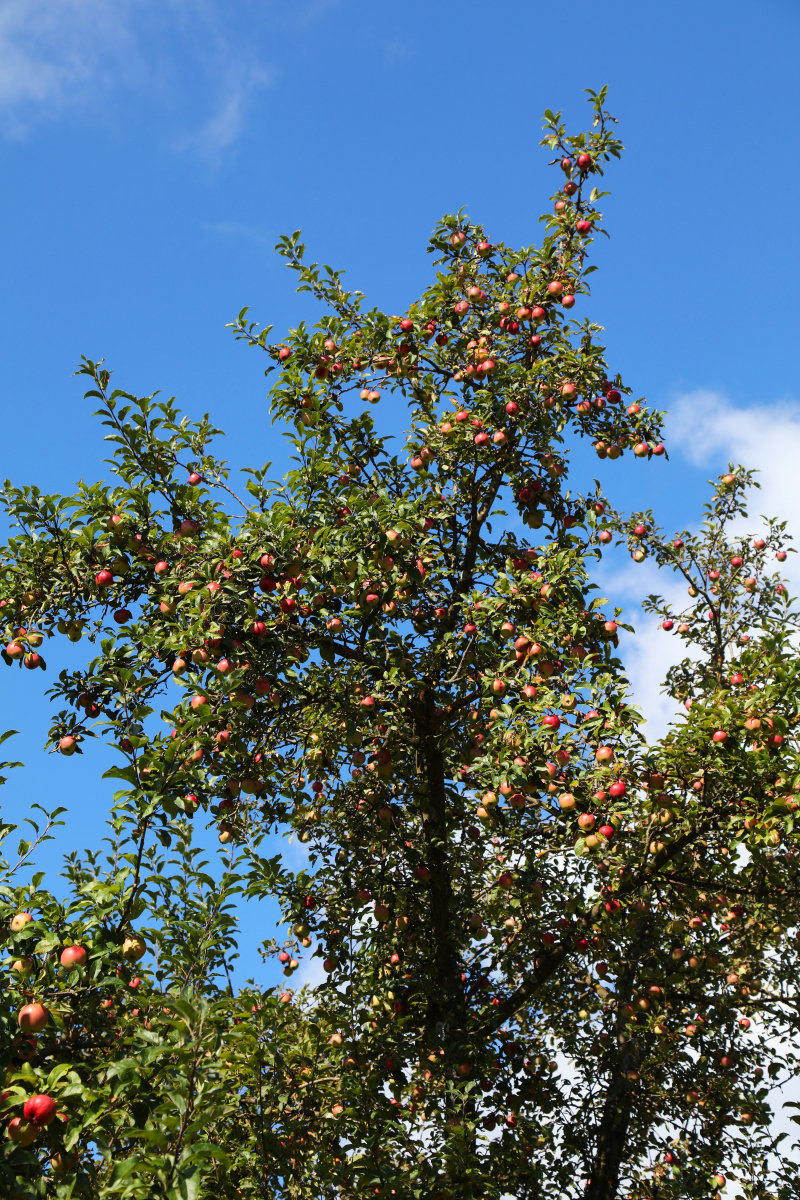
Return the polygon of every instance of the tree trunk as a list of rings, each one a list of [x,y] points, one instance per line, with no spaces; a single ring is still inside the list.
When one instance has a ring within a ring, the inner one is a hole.
[[[422,766],[428,789],[428,808],[423,817],[423,827],[430,872],[430,926],[433,975],[437,985],[428,1000],[428,1037],[431,1041],[435,1034],[451,1039],[461,1025],[463,1017],[463,991],[460,978],[461,968],[452,929],[452,907],[453,897],[449,866],[447,819],[447,799],[445,785],[445,763],[438,741],[438,731],[434,713],[435,703],[432,691],[426,688],[423,696],[419,724],[422,746]]]
[[[618,1194],[620,1169],[624,1157],[632,1107],[632,1086],[626,1078],[620,1074],[610,1082],[599,1127],[592,1173],[585,1192],[585,1200],[615,1200]]]

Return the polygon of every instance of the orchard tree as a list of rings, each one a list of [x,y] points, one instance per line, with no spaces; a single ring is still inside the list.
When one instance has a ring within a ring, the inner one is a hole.
[[[798,875],[793,828],[798,690],[793,608],[769,564],[789,539],[775,522],[757,542],[736,535],[750,476],[735,467],[717,483],[701,534],[664,540],[650,513],[621,518],[595,484],[581,493],[569,487],[569,446],[587,436],[601,457],[661,458],[661,419],[607,366],[597,324],[571,313],[585,301],[603,168],[622,151],[601,94],[591,93],[592,130],[568,137],[559,115],[547,113],[545,142],[563,174],[541,246],[510,250],[460,213],[443,219],[429,243],[437,270],[432,284],[402,317],[372,309],[329,268],[306,264],[298,233],[278,246],[323,314],[276,342],[242,310],[232,332],[267,357],[272,414],[287,427],[295,465],[280,482],[255,467],[239,496],[213,446],[217,428],[181,417],[174,403],[112,390],[105,367],[85,359],[80,368],[114,448],[112,478],[62,498],[6,484],[6,507],[16,526],[0,566],[7,663],[44,670],[43,642],[60,634],[91,647],[85,666],[58,675],[49,747],[68,760],[102,738],[119,752],[107,850],[67,859],[68,899],[18,881],[36,847],[26,841],[0,895],[9,982],[0,1000],[8,1139],[2,1161],[4,1195],[31,1196],[397,1198],[714,1196],[730,1176],[747,1197],[796,1196],[798,1180],[771,1125],[770,1093],[798,1071],[795,1057]],[[666,684],[687,713],[661,740],[647,741],[617,654],[621,611],[596,594],[590,568],[614,537],[687,579],[692,603],[679,615],[654,596],[648,608],[689,644]],[[262,944],[291,977],[303,959],[319,959],[326,982],[312,988],[233,987],[237,902],[277,897],[289,936]],[[379,431],[373,406],[409,407],[406,450]],[[219,839],[221,863],[213,868],[191,837],[204,820]],[[276,834],[298,839],[305,856],[280,854]],[[36,837],[55,836],[58,810]]]

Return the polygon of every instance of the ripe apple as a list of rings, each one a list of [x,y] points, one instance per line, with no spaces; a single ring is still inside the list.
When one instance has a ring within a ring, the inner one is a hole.
[[[40,1128],[49,1124],[56,1117],[57,1105],[53,1098],[44,1094],[35,1094],[26,1101],[23,1110],[24,1117]]]
[[[10,928],[12,932],[19,932],[28,924],[34,920],[33,916],[28,912],[20,912],[11,919]]]
[[[9,1122],[8,1129],[8,1135],[11,1140],[23,1146],[30,1145],[36,1138],[38,1131],[35,1125],[26,1121],[20,1117],[15,1117]]]
[[[84,947],[77,945],[72,945],[65,948],[62,952],[60,958],[61,965],[70,968],[74,966],[85,966],[87,961],[87,952]]]
[[[68,1171],[75,1171],[77,1167],[78,1161],[77,1153],[68,1154],[58,1150],[50,1159],[51,1170],[56,1174],[62,1174]]]
[[[143,957],[147,950],[146,944],[143,938],[137,934],[131,934],[124,939],[122,947],[122,953],[125,958],[134,962],[138,961]]]
[[[18,1026],[25,1032],[38,1033],[48,1025],[49,1016],[48,1010],[37,1001],[24,1006],[18,1013]]]

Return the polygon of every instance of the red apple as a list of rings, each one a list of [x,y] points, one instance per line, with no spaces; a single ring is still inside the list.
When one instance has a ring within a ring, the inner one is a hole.
[[[78,945],[73,945],[65,948],[62,952],[60,958],[61,965],[66,967],[81,966],[85,966],[87,961],[87,953],[86,949]]]
[[[18,1025],[25,1032],[38,1033],[48,1025],[49,1015],[48,1010],[37,1001],[24,1006],[18,1013]]]
[[[35,1094],[26,1101],[23,1110],[23,1114],[26,1119],[32,1122],[38,1127],[46,1126],[55,1118],[57,1110],[57,1104],[53,1098],[44,1094]]]
[[[26,1122],[22,1117],[15,1117],[9,1122],[8,1129],[8,1135],[11,1140],[23,1146],[30,1145],[36,1138],[38,1131],[36,1125]]]

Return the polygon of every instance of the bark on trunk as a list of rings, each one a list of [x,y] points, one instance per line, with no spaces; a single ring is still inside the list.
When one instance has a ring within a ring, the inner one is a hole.
[[[429,1038],[437,1032],[436,1026],[446,1025],[450,1037],[461,1024],[463,1004],[459,959],[452,928],[453,894],[449,866],[447,819],[447,800],[445,786],[445,762],[438,741],[432,693],[426,690],[420,733],[422,737],[422,765],[428,789],[428,808],[424,815],[423,826],[430,872],[430,910],[433,976],[436,981],[435,991],[429,996],[428,1011]]]
[[[585,1200],[616,1200],[618,1193],[620,1170],[624,1157],[632,1107],[631,1085],[625,1078],[619,1078],[612,1081],[607,1094],[599,1127],[597,1143],[591,1176],[585,1194]]]

